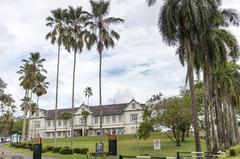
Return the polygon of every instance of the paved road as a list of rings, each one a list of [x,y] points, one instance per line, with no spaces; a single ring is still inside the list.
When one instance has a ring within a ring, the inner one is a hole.
[[[4,151],[4,159],[11,159],[11,157],[16,156],[21,156],[25,159],[32,159],[32,155],[24,154],[13,152],[8,149],[4,147],[3,148],[3,144],[0,144],[0,155],[2,151],[3,153]],[[42,159],[52,159],[54,158],[50,158],[42,157]]]

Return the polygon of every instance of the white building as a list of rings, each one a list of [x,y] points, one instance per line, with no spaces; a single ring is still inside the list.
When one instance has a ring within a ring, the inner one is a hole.
[[[144,105],[137,102],[134,99],[128,103],[117,104],[107,105],[103,105],[103,112],[102,125],[104,134],[109,134],[113,132],[117,134],[131,134],[135,133],[141,121],[142,113],[143,112],[142,108]],[[99,135],[100,131],[100,106],[88,106],[83,104],[79,107],[74,109],[74,117],[73,121],[74,125],[74,136],[95,135]],[[54,136],[55,114],[55,110],[46,110],[40,109],[35,118],[35,114],[29,117],[28,132],[28,138],[34,137],[34,136],[38,135],[43,138],[53,138]],[[63,114],[67,112],[71,113],[72,109],[70,108],[68,109],[58,109],[57,114],[57,137],[60,138],[69,137],[71,132],[71,119],[64,119]],[[83,111],[87,111],[89,115],[86,118],[82,113]]]

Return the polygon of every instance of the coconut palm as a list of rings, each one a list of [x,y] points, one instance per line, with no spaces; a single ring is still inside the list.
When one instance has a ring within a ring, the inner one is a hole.
[[[67,10],[65,9],[57,8],[59,9],[53,10],[51,12],[52,15],[46,18],[47,23],[46,25],[53,29],[46,35],[46,39],[51,41],[52,45],[53,44],[57,43],[57,50],[58,54],[57,63],[57,69],[56,82],[56,86],[55,103],[55,116],[54,135],[54,145],[56,148],[56,126],[58,102],[58,93],[59,75],[60,56],[61,47],[63,43],[65,24],[65,20],[66,16],[65,15]]]
[[[74,110],[75,90],[75,81],[76,61],[76,57],[77,53],[81,53],[84,47],[84,45],[85,35],[88,33],[86,29],[84,29],[84,23],[86,22],[87,18],[87,12],[86,12],[80,7],[74,8],[70,6],[69,7],[66,14],[66,26],[65,28],[66,38],[63,39],[63,43],[68,52],[74,51],[73,52],[74,56],[73,60],[73,64],[72,91],[72,117],[71,136],[72,140],[71,141],[71,147],[73,150],[74,135],[73,122],[74,114]]]
[[[84,92],[85,96],[85,98],[86,96],[88,101],[87,105],[89,106],[89,97],[93,95],[92,90],[92,88],[90,87],[86,87]]]
[[[91,12],[89,15],[89,19],[87,23],[86,24],[92,31],[92,33],[89,38],[89,43],[92,44],[96,44],[96,47],[99,54],[99,96],[100,116],[100,139],[101,143],[103,140],[102,119],[103,112],[102,103],[102,83],[101,79],[102,75],[102,56],[104,49],[108,49],[111,47],[112,49],[115,45],[115,41],[113,40],[119,40],[120,36],[116,31],[111,28],[112,23],[113,24],[119,24],[124,22],[124,20],[120,18],[111,17],[109,16],[110,6],[110,1],[106,0],[95,1],[91,0],[90,2],[91,6]]]

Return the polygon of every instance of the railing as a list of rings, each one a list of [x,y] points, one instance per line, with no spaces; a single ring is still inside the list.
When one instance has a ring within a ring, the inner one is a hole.
[[[133,156],[123,155],[119,155],[119,159],[122,159],[127,158],[125,159],[131,158],[135,158],[150,159],[175,159],[175,157],[170,157],[156,156],[150,156],[146,155],[140,156]]]
[[[215,153],[211,152],[177,152],[177,159],[181,159],[194,158],[192,159],[197,158],[203,158],[201,159],[208,157],[213,157],[217,159],[220,158],[225,158],[225,152],[219,152]]]

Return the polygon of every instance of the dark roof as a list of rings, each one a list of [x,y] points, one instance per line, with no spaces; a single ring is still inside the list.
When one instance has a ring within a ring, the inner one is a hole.
[[[126,108],[129,103],[124,103],[120,104],[116,104],[106,105],[101,106],[103,107],[103,114],[106,115],[117,115],[122,114],[124,109]],[[52,120],[55,119],[55,109],[51,110],[44,110],[45,112],[45,114],[48,120]],[[88,106],[88,107],[93,114],[93,116],[99,116],[100,114],[100,106]],[[72,110],[71,108],[68,108],[64,109],[58,109],[57,112],[57,118],[59,119],[63,118],[62,114],[65,112],[70,112],[70,114]],[[79,108],[74,108],[74,114],[80,108],[78,107]]]
[[[64,112],[70,112],[71,114],[72,110],[71,108],[67,108],[65,109],[58,109],[57,112],[57,118],[60,119],[64,117],[62,116]],[[48,119],[50,120],[55,119],[55,109],[51,110],[44,110],[47,112],[45,113],[47,118]],[[74,108],[74,114],[76,112],[78,108]]]
[[[103,114],[106,115],[117,115],[122,114],[124,109],[126,108],[129,103],[124,103],[122,104],[117,104],[109,105],[105,105],[101,106],[103,107]],[[89,108],[92,113],[93,111],[93,115],[95,116],[99,116],[100,114],[100,106],[90,106]]]

